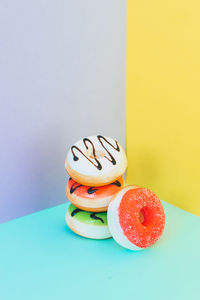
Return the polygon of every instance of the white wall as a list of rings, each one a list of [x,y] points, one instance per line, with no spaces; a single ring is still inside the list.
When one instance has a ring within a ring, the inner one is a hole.
[[[0,223],[66,201],[65,194],[65,188],[67,176],[64,170],[64,160],[68,147],[79,138],[96,133],[116,137],[123,145],[125,142],[125,57],[126,5],[124,0],[38,0],[0,0],[0,136]]]

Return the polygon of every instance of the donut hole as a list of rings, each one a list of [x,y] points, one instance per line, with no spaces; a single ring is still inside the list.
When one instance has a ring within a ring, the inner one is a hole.
[[[142,225],[144,222],[144,215],[142,211],[143,210],[140,210],[139,215],[139,221]]]
[[[95,157],[93,153],[94,152],[90,152],[88,156],[93,159],[96,158],[96,159],[100,159],[104,157],[105,157],[105,153],[101,150],[96,150],[95,153]]]
[[[152,223],[153,219],[153,214],[152,210],[148,207],[143,207],[139,212],[139,222],[144,226],[148,226]]]

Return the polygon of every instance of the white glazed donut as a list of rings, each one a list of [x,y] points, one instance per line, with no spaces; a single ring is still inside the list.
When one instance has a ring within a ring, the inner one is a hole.
[[[116,140],[108,137],[104,137],[100,135],[95,136],[91,136],[80,140],[72,146],[67,155],[65,162],[65,166],[66,170],[71,177],[77,182],[84,185],[93,186],[100,186],[108,184],[115,181],[117,179],[125,172],[127,165],[127,160],[126,155],[123,149]]]

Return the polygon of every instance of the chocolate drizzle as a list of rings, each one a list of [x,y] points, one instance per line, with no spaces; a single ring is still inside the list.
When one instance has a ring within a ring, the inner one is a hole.
[[[87,146],[86,142],[89,142],[92,146],[92,148],[93,156],[97,164],[98,165],[96,165],[90,160],[93,164],[94,165],[95,165],[99,171],[100,170],[102,169],[102,166],[99,161],[96,157],[96,154],[94,145],[91,140],[87,139],[89,138],[84,138],[83,141],[84,144],[87,150],[88,150],[88,146]]]
[[[73,146],[71,147],[71,151],[73,155],[73,160],[78,162],[79,158],[75,153],[75,149],[76,150],[82,154],[85,158],[99,170],[103,169],[102,168],[102,166],[98,159],[96,157],[96,152],[95,147],[93,143],[90,139],[86,138],[84,138],[83,141],[84,144],[87,150],[89,149],[88,144],[89,142],[92,147],[92,152],[94,159],[96,163],[95,163],[80,150],[77,146]],[[114,165],[116,165],[116,161],[112,154],[109,151],[105,146],[103,142],[103,141],[105,142],[114,149],[119,152],[120,152],[120,148],[117,141],[115,139],[116,146],[114,146],[104,137],[100,135],[97,136],[97,137],[101,145],[105,150],[109,156],[110,157],[104,156],[104,157]]]
[[[105,221],[101,218],[96,216],[96,213],[91,213],[90,216],[90,218],[97,220],[100,220],[103,224],[104,222]],[[73,217],[79,212],[84,211],[78,208],[77,208],[73,210],[71,214],[72,218]]]
[[[96,213],[92,213],[91,212],[90,217],[96,220],[100,220],[103,224],[104,222],[105,221],[101,218],[96,216]]]
[[[86,141],[88,141],[92,144],[93,148],[93,152],[94,158],[97,163],[96,165],[91,159],[90,159],[76,146],[72,146],[71,149],[73,155],[73,159],[74,161],[78,161],[79,160],[78,156],[75,155],[74,150],[75,148],[78,151],[89,161],[99,170],[103,169],[102,168],[101,164],[100,163],[96,158],[95,155],[96,157],[95,149],[93,143],[88,139],[83,139],[86,149],[88,149],[88,146],[86,145]]]
[[[112,185],[117,185],[115,186],[121,187],[121,184],[118,180],[114,182],[113,181]]]
[[[89,187],[87,191],[88,194],[92,194],[96,192],[98,189],[98,188],[93,187]]]
[[[80,184],[76,185],[78,183],[74,183],[74,185],[73,183],[70,189],[70,194],[75,193],[73,192],[82,186],[81,184],[79,185]]]
[[[110,161],[113,165],[116,165],[116,161],[114,157],[112,155],[104,145],[101,139],[102,139],[107,143],[114,149],[119,152],[120,152],[120,149],[117,141],[115,139],[116,147],[111,144],[106,138],[100,135],[97,136],[97,137],[102,146],[106,151],[110,157],[111,158],[109,158],[105,156],[106,159]]]
[[[77,184],[76,182],[74,183],[73,183],[70,189],[70,194],[72,194],[79,188],[83,186],[82,184]],[[98,191],[98,188],[96,187],[90,187],[87,189],[87,193],[90,194],[92,194]],[[118,180],[116,181],[110,184],[115,185],[118,187],[121,187],[121,184]]]
[[[82,184],[77,184],[76,182],[74,183],[73,183],[70,189],[70,194],[74,193],[77,189],[83,186]],[[96,191],[99,189],[94,187],[90,187],[87,189],[87,193],[90,194],[92,194],[96,192]]]
[[[72,211],[71,215],[72,217],[76,215],[77,213],[83,211],[80,209],[76,208],[76,209]]]

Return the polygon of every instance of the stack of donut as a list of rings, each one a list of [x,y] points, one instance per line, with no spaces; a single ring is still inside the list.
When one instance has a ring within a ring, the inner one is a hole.
[[[65,167],[70,177],[66,189],[66,195],[71,203],[66,214],[66,221],[68,225],[73,231],[82,236],[97,239],[103,239],[111,237],[107,222],[107,211],[111,198],[119,192],[124,185],[124,181],[122,176],[126,169],[127,165],[127,161],[125,153],[122,147],[113,139],[99,135],[85,138],[82,139],[72,146],[68,153],[65,162]]]
[[[125,186],[124,181],[122,176],[126,170],[127,164],[127,160],[125,152],[119,143],[115,140],[111,138],[98,135],[81,139],[70,148],[65,161],[65,167],[70,177],[67,184],[66,191],[66,195],[71,203],[68,207],[66,215],[66,222],[72,231],[82,236],[95,239],[104,239],[112,237],[122,246],[132,250],[140,250],[148,247],[154,244],[159,238],[163,231],[165,223],[165,215],[163,207],[157,196],[150,190],[136,186]]]

